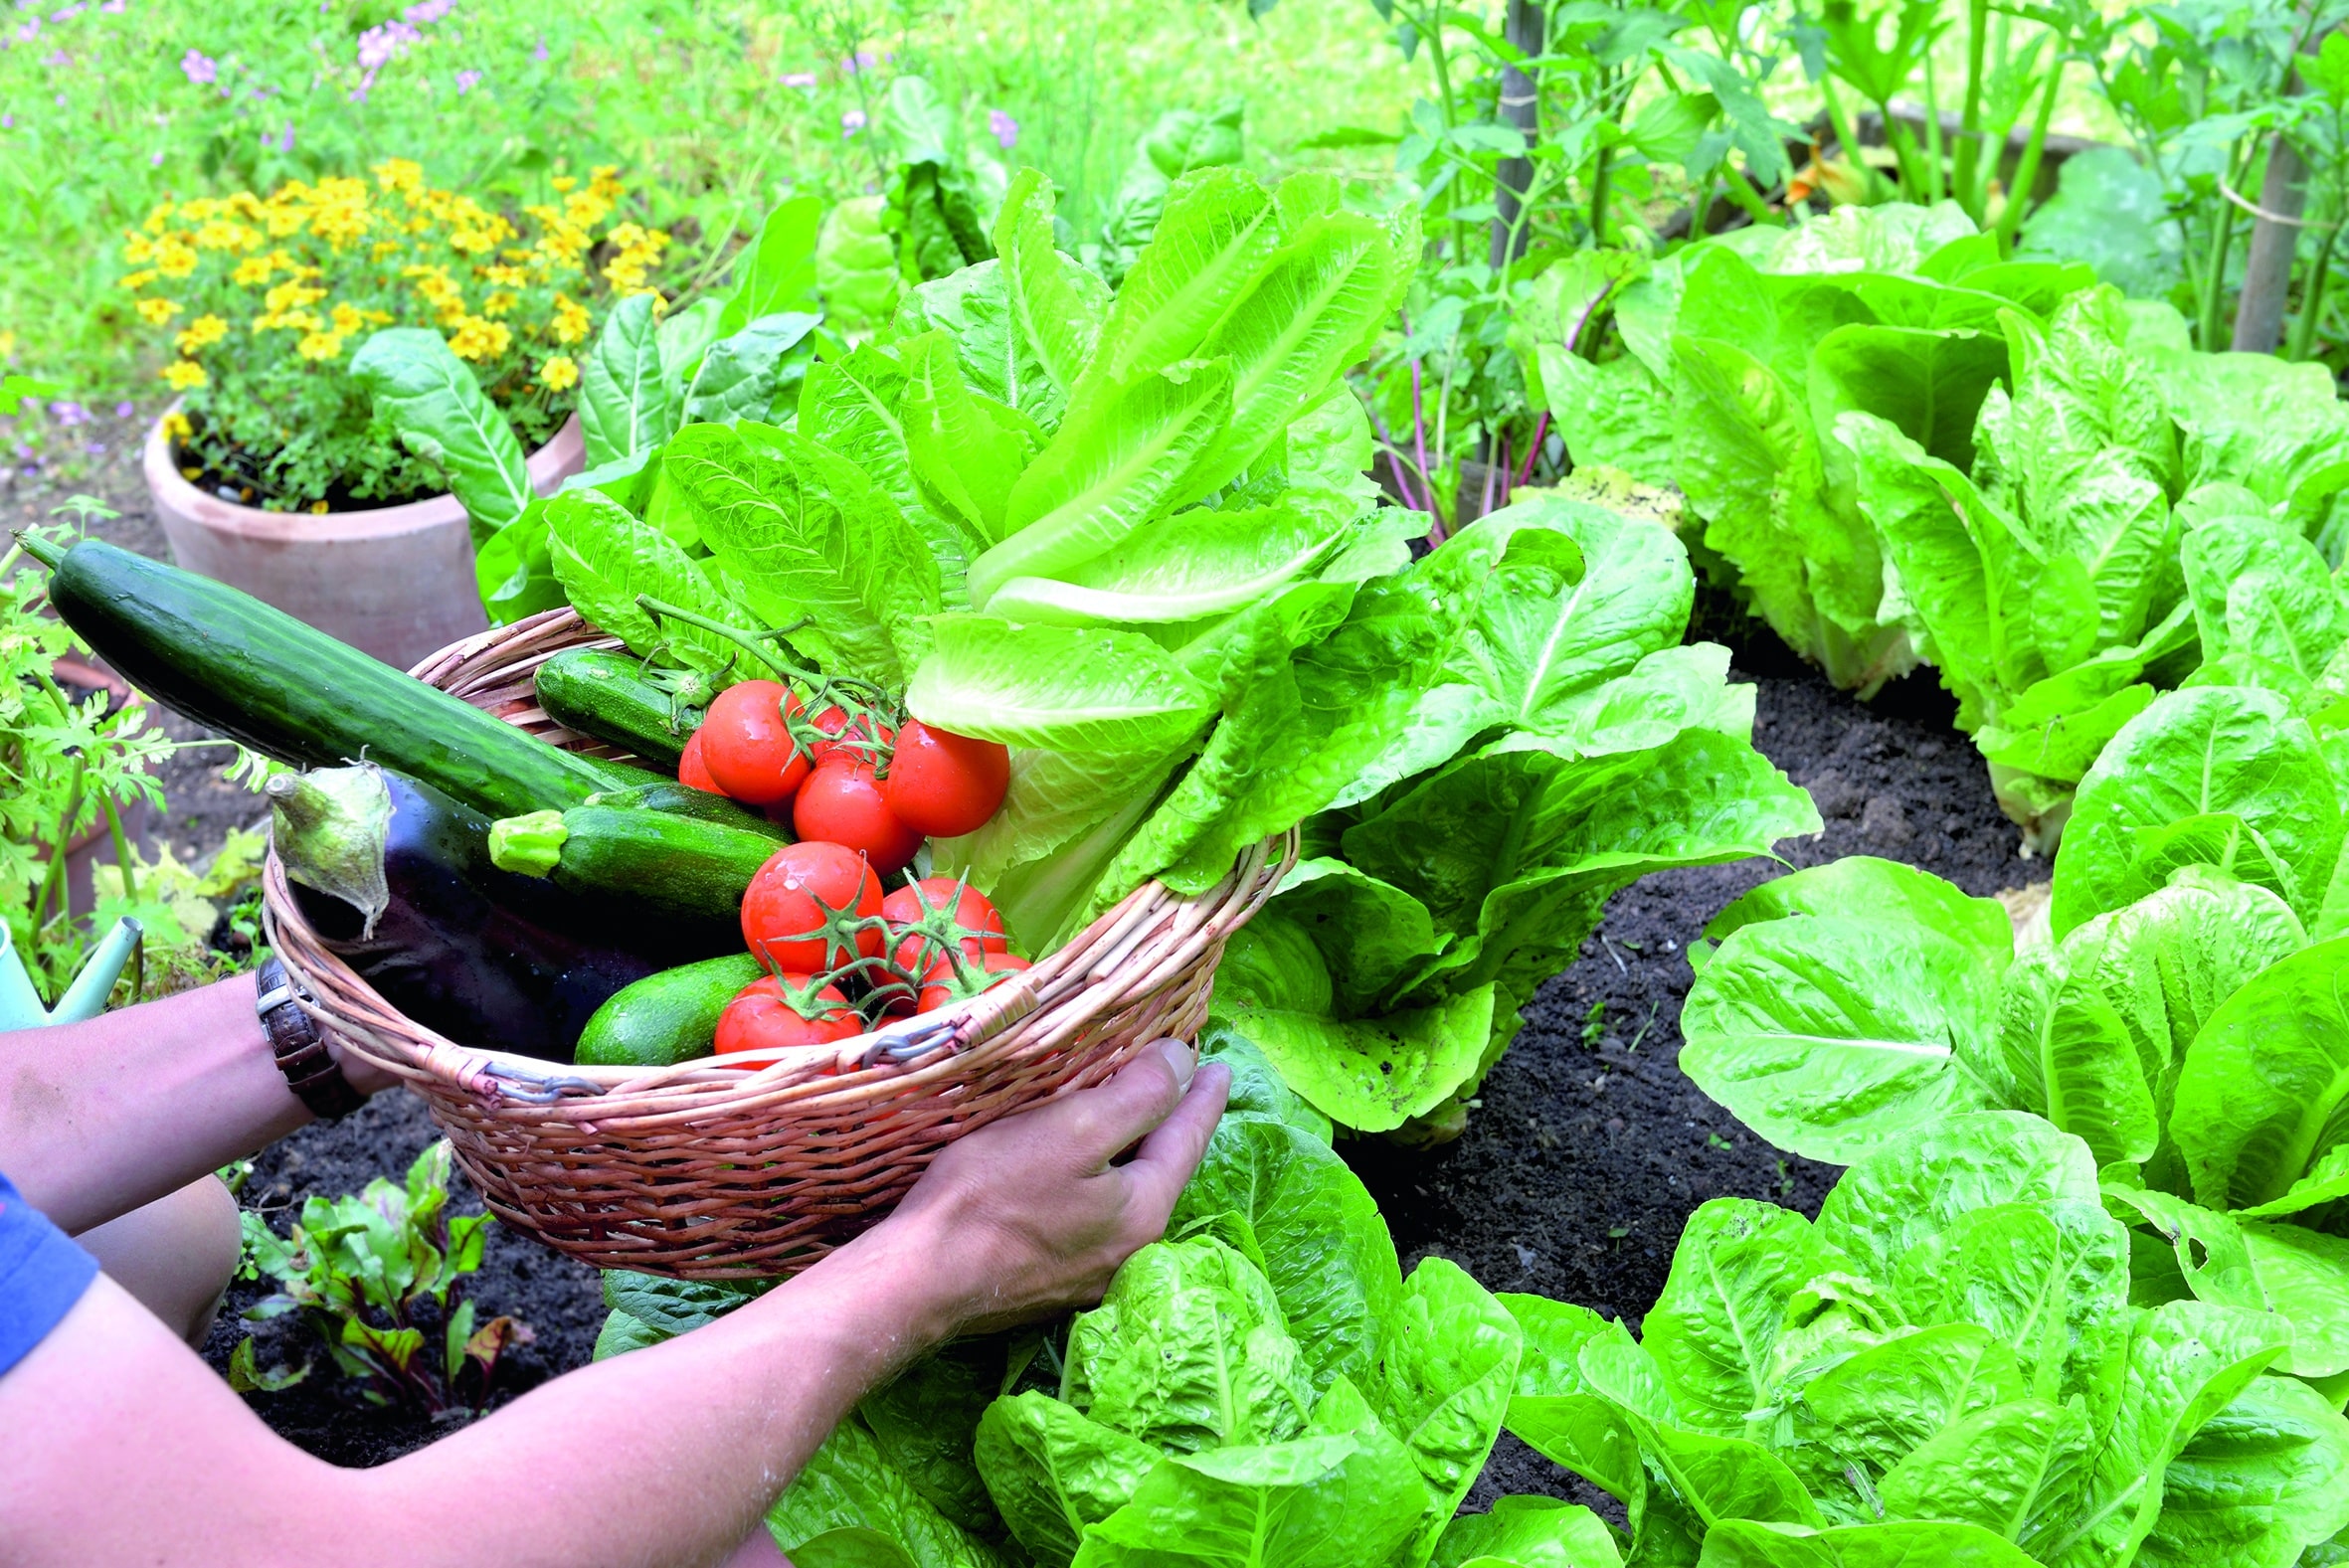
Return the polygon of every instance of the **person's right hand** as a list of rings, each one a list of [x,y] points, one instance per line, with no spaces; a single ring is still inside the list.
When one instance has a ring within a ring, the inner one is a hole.
[[[943,1149],[892,1215],[841,1252],[886,1255],[911,1288],[934,1294],[938,1325],[944,1335],[991,1330],[1098,1302],[1116,1270],[1132,1253],[1163,1235],[1175,1200],[1198,1163],[1225,1103],[1230,1078],[1221,1063],[1196,1064],[1195,1048],[1172,1039],[1156,1042],[1103,1086],[1068,1094],[976,1131]],[[1111,1163],[1138,1143],[1132,1159]]]

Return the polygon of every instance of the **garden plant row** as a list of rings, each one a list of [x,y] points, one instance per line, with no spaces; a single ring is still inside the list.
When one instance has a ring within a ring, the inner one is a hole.
[[[2185,358],[2175,316],[2126,304],[2072,266],[2014,262],[1957,208],[1881,207],[1694,247],[1654,266],[1598,252],[1551,265],[1521,341],[1580,471],[1437,540],[1366,481],[1376,434],[1345,376],[1383,331],[1421,254],[1417,220],[1350,211],[1334,181],[1207,168],[1176,180],[1114,290],[1054,245],[1050,185],[1023,172],[976,239],[945,173],[897,194],[934,203],[939,276],[906,282],[885,328],[853,344],[824,330],[820,232],[804,206],[773,214],[726,294],[664,318],[642,294],[610,313],[580,369],[589,471],[536,498],[516,440],[439,332],[379,332],[354,361],[382,419],[446,471],[480,535],[483,598],[504,619],[569,609],[620,644],[547,661],[537,703],[647,767],[565,753],[226,591],[95,544],[31,543],[66,620],[134,682],[276,761],[277,849],[323,933],[400,1008],[457,1041],[612,1067],[822,1048],[1013,976],[1148,880],[1200,894],[1267,835],[1299,831],[1305,856],[1225,958],[1210,1035],[1240,1091],[1167,1238],[1131,1259],[1101,1307],[1056,1329],[955,1347],[867,1401],[776,1507],[776,1535],[802,1565],[828,1563],[2276,1563],[2320,1560],[2348,1519],[2349,1257],[2326,1224],[2342,1195],[2339,806],[2342,606],[2316,542],[2349,467],[2330,389],[2279,363]],[[1455,1130],[1536,984],[1571,958],[1611,893],[1653,869],[1740,860],[1820,825],[1807,797],[1751,750],[1752,701],[1719,648],[1684,642],[1698,568],[1720,575],[1800,650],[1862,687],[1921,658],[1940,667],[2019,820],[2060,847],[2050,939],[2018,946],[2002,911],[1898,866],[1853,861],[1769,883],[1717,922],[1686,1021],[1690,1073],[1782,1147],[1853,1164],[1818,1220],[1736,1199],[1699,1209],[1641,1336],[1569,1305],[1492,1294],[1438,1259],[1403,1277],[1375,1207],[1327,1144],[1337,1129],[1429,1137]],[[1536,1498],[1452,1517],[1503,1428],[1621,1500],[1628,1528]],[[690,1329],[746,1291],[613,1275],[606,1353]],[[1704,526],[1686,543],[1654,514],[1661,479]]]

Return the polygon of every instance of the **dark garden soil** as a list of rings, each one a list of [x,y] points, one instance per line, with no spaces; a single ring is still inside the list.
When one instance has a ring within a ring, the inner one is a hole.
[[[1378,1140],[1352,1141],[1343,1150],[1379,1199],[1407,1268],[1428,1255],[1453,1259],[1493,1291],[1536,1292],[1638,1321],[1660,1293],[1686,1215],[1715,1195],[1776,1200],[1815,1216],[1837,1169],[1777,1155],[1712,1103],[1677,1070],[1679,1008],[1693,979],[1684,949],[1727,902],[1783,868],[1760,859],[1652,877],[1617,897],[1575,964],[1540,990],[1514,1045],[1486,1082],[1463,1137],[1435,1150],[1406,1150]],[[1697,623],[1734,648],[1735,676],[1757,685],[1756,747],[1811,790],[1826,825],[1821,836],[1781,847],[1796,867],[1863,852],[1910,862],[1984,896],[2045,880],[2047,864],[2020,859],[2017,832],[1996,809],[1978,754],[1950,728],[1952,704],[1927,670],[1895,683],[1866,706],[1837,692],[1708,591]],[[245,1333],[255,1332],[261,1367],[318,1362],[303,1385],[247,1398],[273,1427],[311,1452],[342,1464],[375,1464],[429,1442],[449,1425],[366,1405],[343,1386],[306,1330],[291,1318],[247,1325],[233,1314],[265,1294],[259,1284],[240,1284],[205,1352],[220,1369]],[[595,1274],[493,1224],[484,1267],[470,1285],[482,1318],[507,1312],[531,1327],[533,1341],[508,1352],[493,1404],[588,1360],[603,1312]],[[306,1195],[355,1192],[376,1176],[398,1177],[437,1133],[418,1101],[387,1096],[339,1126],[311,1127],[261,1154],[243,1197],[282,1232]],[[173,771],[168,833],[176,844],[207,849],[227,826],[253,820],[252,796],[217,780],[222,754],[185,753]],[[1507,1492],[1549,1492],[1594,1503],[1621,1521],[1614,1505],[1505,1434],[1468,1505],[1479,1510]],[[163,554],[132,464],[124,460],[79,480],[124,514],[95,530],[128,548]],[[0,481],[0,521],[35,520],[57,497]],[[463,1188],[456,1207],[478,1213],[477,1198]]]

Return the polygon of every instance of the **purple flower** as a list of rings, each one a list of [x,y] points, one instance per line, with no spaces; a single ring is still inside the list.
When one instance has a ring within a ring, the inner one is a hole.
[[[13,129],[15,124],[14,114],[10,113],[0,113],[0,129]]]
[[[456,73],[455,80],[456,90],[459,96],[465,95],[483,80],[483,73],[476,70],[466,70]]]
[[[218,78],[218,63],[191,47],[180,63],[180,67],[191,85],[214,85]]]
[[[785,73],[779,80],[781,85],[790,87],[813,89],[817,86],[817,78],[813,72]]]
[[[123,14],[126,10],[126,0],[107,0],[98,8],[102,13],[118,15]]]
[[[295,139],[293,123],[288,119],[284,124],[280,134],[273,134],[265,130],[260,137],[260,145],[263,151],[274,150],[283,153],[291,153]]]
[[[841,115],[841,133],[844,138],[854,136],[867,125],[867,116],[862,109],[849,109]]]
[[[420,26],[434,23],[448,16],[453,8],[453,0],[419,0],[403,9],[402,16],[406,21]]]
[[[60,23],[70,20],[79,15],[87,8],[84,4],[77,3],[66,6],[52,13],[50,20],[54,23]]]
[[[60,424],[69,428],[87,423],[90,418],[88,409],[78,402],[66,401],[57,401],[48,404],[48,411]]]
[[[85,449],[90,456],[101,456],[106,452],[107,446],[105,442],[97,440],[86,442]]]
[[[550,53],[542,36],[537,44],[532,56],[533,60],[542,63],[549,60]]]
[[[68,107],[68,95],[60,91],[56,96],[55,101],[57,106],[62,109]]]
[[[126,401],[118,403],[114,411],[114,417],[119,420],[124,420],[132,418],[136,412],[134,403]]]
[[[165,153],[159,149],[150,154],[150,166],[160,167],[164,161]]]
[[[16,31],[14,38],[16,43],[29,44],[37,38],[42,25],[39,18],[35,17],[22,24]]]
[[[73,58],[65,51],[59,50],[44,58],[43,65],[51,69],[57,69],[70,66]]]
[[[844,70],[853,75],[869,70],[877,63],[875,58],[869,51],[857,50],[852,57],[842,63]]]
[[[406,21],[394,20],[369,29],[361,35],[357,47],[357,64],[369,76],[404,53],[410,45],[421,42],[423,35]]]
[[[1010,151],[1016,143],[1019,133],[1018,122],[1003,109],[991,109],[988,118],[989,129],[997,141],[1000,149],[1006,152]]]

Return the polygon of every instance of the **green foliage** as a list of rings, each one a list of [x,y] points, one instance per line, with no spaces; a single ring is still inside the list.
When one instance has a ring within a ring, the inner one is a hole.
[[[2287,1347],[2267,1316],[2226,1304],[2132,1301],[2125,1228],[2103,1210],[2088,1148],[2035,1118],[2007,1113],[1946,1117],[1853,1165],[1816,1221],[1741,1199],[1716,1199],[1695,1214],[1640,1341],[1583,1309],[1509,1296],[1528,1342],[1506,1425],[1529,1444],[1621,1498],[1632,1520],[1632,1556],[1742,1564],[1952,1563],[2057,1565],[2166,1561],[2228,1541],[2226,1561],[2288,1563],[2349,1520],[2349,1422],[2305,1384],[2273,1373]]]
[[[139,704],[116,704],[104,689],[74,700],[58,683],[52,670],[60,656],[88,653],[61,620],[45,611],[43,573],[14,569],[22,559],[21,548],[0,553],[0,904],[13,946],[45,1003],[55,1003],[90,953],[94,939],[125,914],[149,926],[173,975],[202,966],[212,922],[189,932],[178,919],[189,907],[171,905],[179,886],[138,886],[136,852],[120,828],[121,811],[139,801],[160,809],[164,793],[153,770],[176,747],[150,724],[150,710]],[[129,880],[117,879],[94,920],[74,920],[66,909],[66,848],[100,828],[111,835],[117,857],[134,856]],[[66,544],[62,529],[35,531]],[[134,977],[124,984],[133,995],[141,988]]]
[[[506,1315],[477,1324],[475,1305],[464,1297],[463,1279],[480,1269],[487,1215],[452,1216],[447,1213],[452,1153],[444,1139],[419,1154],[402,1185],[378,1177],[358,1195],[308,1198],[289,1236],[280,1238],[255,1211],[244,1211],[244,1277],[272,1279],[279,1289],[244,1313],[253,1322],[296,1312],[317,1331],[337,1369],[373,1404],[402,1404],[433,1416],[463,1408],[478,1410],[488,1394],[500,1354],[514,1344],[530,1342],[531,1329]],[[280,1389],[304,1378],[310,1368],[258,1370],[250,1337],[234,1353],[230,1385],[240,1391]]]

